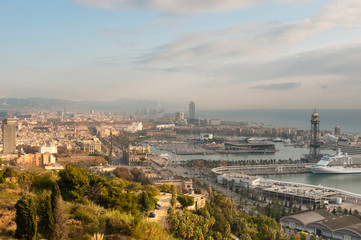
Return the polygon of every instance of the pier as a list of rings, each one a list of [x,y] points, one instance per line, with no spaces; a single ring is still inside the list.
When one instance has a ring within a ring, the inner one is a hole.
[[[249,165],[233,166],[229,166],[219,167],[212,170],[213,172],[217,174],[230,173],[241,173],[249,175],[262,175],[283,174],[306,173],[310,173],[312,172],[304,167],[308,164],[300,163],[298,164],[280,164],[258,165]]]

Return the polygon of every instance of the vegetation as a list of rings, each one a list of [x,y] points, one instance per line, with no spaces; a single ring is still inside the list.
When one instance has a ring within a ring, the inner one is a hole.
[[[179,195],[177,198],[178,202],[182,205],[182,209],[184,209],[188,207],[193,205],[194,204],[194,200],[191,196],[183,195]]]
[[[159,188],[147,184],[147,181],[142,181],[141,173],[137,169],[125,170],[121,168],[114,172],[115,177],[107,177],[91,174],[84,170],[73,166],[66,166],[66,168],[58,173],[44,172],[18,172],[13,169],[4,169],[0,171],[0,177],[3,181],[0,185],[0,206],[1,210],[0,233],[0,239],[9,239],[13,237],[21,239],[48,239],[52,240],[69,239],[87,240],[100,238],[105,240],[120,239],[231,239],[231,233],[243,240],[280,240],[288,238],[281,233],[281,227],[276,220],[286,212],[297,210],[298,205],[291,203],[286,206],[276,200],[271,200],[270,205],[264,204],[265,207],[258,207],[258,212],[251,216],[241,210],[237,210],[236,204],[229,198],[209,188],[209,201],[204,208],[194,211],[187,210],[187,207],[194,204],[193,197],[181,194],[181,189],[177,189],[174,185],[164,185]],[[154,222],[148,221],[146,215],[155,208],[160,189],[166,192],[172,193],[168,218],[169,231]],[[241,200],[252,199],[262,201],[261,197],[254,192],[242,189],[234,189],[243,195]],[[303,239],[305,236],[293,235],[290,239]],[[345,214],[345,209],[337,209],[336,213]],[[177,207],[178,202],[182,208]]]
[[[169,215],[168,220],[170,224],[172,233],[175,237],[185,239],[231,239],[230,234],[233,233],[241,239],[263,240],[264,239],[287,239],[281,232],[281,226],[272,218],[263,215],[257,216],[249,216],[242,212],[235,209],[235,203],[231,201],[231,199],[221,194],[215,192],[211,194],[211,201],[203,208],[195,212],[184,210],[182,213],[175,210],[172,206],[169,210]]]
[[[115,177],[107,178],[92,174],[73,166],[68,166],[58,174],[46,172],[36,172],[18,173],[12,169],[0,171],[4,182],[0,184],[0,205],[1,209],[0,234],[1,239],[9,239],[13,236],[20,239],[38,239],[42,238],[49,239],[89,239],[93,236],[101,236],[105,239],[174,239],[170,234],[156,223],[152,223],[142,218],[143,214],[153,209],[157,201],[156,197],[159,193],[159,189],[154,186],[140,184]],[[15,185],[14,190],[9,187]]]

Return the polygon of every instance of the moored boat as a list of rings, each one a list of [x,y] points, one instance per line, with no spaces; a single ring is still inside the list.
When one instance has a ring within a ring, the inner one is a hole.
[[[307,166],[305,167],[313,172],[311,173],[318,174],[354,174],[361,173],[361,155],[350,155],[344,154],[340,152],[336,155],[329,155],[322,157],[322,159],[314,165]]]

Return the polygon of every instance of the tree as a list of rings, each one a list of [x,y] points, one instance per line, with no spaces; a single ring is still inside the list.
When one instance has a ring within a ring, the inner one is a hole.
[[[307,240],[307,238],[306,234],[302,233],[300,235],[301,240]]]
[[[29,191],[33,183],[34,179],[33,175],[29,173],[21,173],[18,177],[18,183],[22,190],[25,191]]]
[[[148,193],[144,191],[143,191],[140,197],[140,203],[142,207],[142,211],[146,213],[147,215],[149,211],[153,209],[155,204],[154,203],[149,197]]]
[[[26,238],[28,237],[28,233],[29,205],[29,197],[27,196],[23,196],[16,202],[15,207],[16,211],[15,222],[17,226],[15,233],[15,238],[22,239]]]
[[[35,204],[32,198],[30,198],[29,201],[29,206],[28,223],[28,240],[35,240],[37,235],[37,226],[36,213],[36,209]]]
[[[51,190],[53,186],[56,181],[55,177],[53,174],[53,172],[45,172],[36,176],[34,181],[33,182],[33,188],[40,190],[47,189],[47,190]]]
[[[51,239],[54,229],[54,219],[52,207],[51,202],[51,198],[48,193],[47,191],[44,191],[43,195],[42,195],[37,209],[39,220],[38,226],[38,230],[42,235],[48,239]]]
[[[58,184],[55,182],[52,188],[51,199],[51,208],[53,213],[55,213],[57,211],[56,206],[57,208],[57,203],[59,200],[61,196],[60,190]]]
[[[113,174],[117,177],[128,181],[132,181],[133,178],[131,174],[129,174],[129,172],[127,168],[123,167],[117,167],[113,172]]]
[[[141,171],[137,168],[132,168],[130,172],[133,177],[134,177],[134,181],[137,181],[138,183],[138,178],[141,174]]]
[[[177,198],[178,202],[181,204],[183,209],[189,206],[192,206],[194,204],[194,200],[193,197],[185,195],[179,195]]]
[[[16,176],[16,172],[11,168],[10,167],[6,168],[3,174],[4,177],[6,178],[10,177],[14,177]]]
[[[83,169],[69,165],[67,165],[65,169],[60,171],[59,174],[60,178],[58,182],[62,195],[65,200],[75,200],[82,196],[87,188],[89,187],[89,174]]]
[[[68,232],[68,228],[67,224],[68,218],[66,214],[65,215],[65,211],[62,199],[61,200],[61,196],[57,202],[56,203],[56,207],[55,205],[56,212],[54,212],[54,228],[53,235],[51,239],[56,240],[57,240],[67,239]]]
[[[17,228],[15,232],[15,238],[23,239],[25,238],[31,240],[37,239],[36,238],[37,232],[36,209],[33,199],[28,196],[24,196],[18,200],[15,206],[16,212],[15,223],[16,221]]]
[[[176,189],[174,185],[172,185],[171,188],[172,197],[171,198],[171,205],[174,209],[176,207],[177,199],[177,193]]]
[[[66,237],[68,233],[67,222],[67,217],[65,214],[65,210],[63,206],[63,203],[59,187],[57,183],[54,183],[52,190],[52,192],[50,198],[51,207],[53,216],[53,226],[52,235],[50,239],[56,240],[60,240],[65,238]]]

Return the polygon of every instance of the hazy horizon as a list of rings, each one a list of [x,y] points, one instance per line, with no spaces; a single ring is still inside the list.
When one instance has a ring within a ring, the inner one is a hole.
[[[192,100],[196,102],[198,109],[315,109],[358,109],[361,88],[359,60],[361,55],[361,2],[356,0],[277,0],[263,1],[238,0],[190,1],[148,0],[142,1],[120,0],[85,0],[23,1],[3,0],[0,4],[1,53],[0,58],[0,98],[13,97],[34,97],[67,99],[77,101],[113,101],[123,98],[164,102],[186,105]]]

